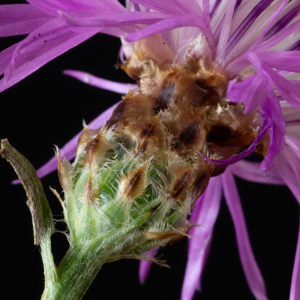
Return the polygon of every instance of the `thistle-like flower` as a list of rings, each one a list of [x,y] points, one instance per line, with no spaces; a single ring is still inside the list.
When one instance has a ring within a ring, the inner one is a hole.
[[[27,28],[29,35],[25,40],[0,53],[0,68],[5,73],[0,91],[9,87],[51,59],[100,31],[121,37],[123,45],[122,50],[127,60],[118,65],[139,85],[124,96],[122,102],[98,118],[90,128],[85,125],[76,148],[75,161],[72,165],[66,161],[61,153],[57,153],[59,178],[65,194],[63,205],[65,219],[68,225],[71,250],[58,268],[60,276],[69,276],[71,262],[78,254],[80,258],[91,249],[101,254],[101,260],[92,272],[96,272],[103,263],[124,257],[143,259],[147,262],[141,264],[141,281],[145,280],[152,258],[142,254],[153,249],[178,240],[191,233],[197,237],[190,240],[189,258],[183,290],[182,299],[191,299],[195,290],[199,285],[223,190],[235,227],[240,256],[249,286],[256,299],[267,299],[264,283],[252,252],[238,195],[232,174],[254,181],[287,184],[299,202],[299,154],[298,125],[300,113],[299,58],[300,1],[239,1],[203,1],[190,0],[183,4],[173,0],[160,1],[139,0],[135,3],[127,1],[126,9],[116,1],[76,1],[64,2],[31,0],[27,22],[36,28]],[[95,85],[123,92],[124,88],[76,71],[66,71],[72,76]],[[300,248],[298,244],[291,289],[291,299],[299,299],[299,256]],[[45,291],[46,299],[54,299],[70,282],[53,279]],[[265,158],[260,165],[240,160],[255,151]],[[40,177],[56,168],[56,163],[52,160],[38,171]],[[68,143],[63,149],[66,158],[71,159],[75,148]],[[14,6],[2,7],[2,13],[18,13]],[[261,173],[273,172],[273,178],[267,179]],[[17,34],[24,33],[16,21],[15,27]],[[194,226],[198,223],[206,225],[200,230]],[[77,281],[83,277],[74,275]],[[88,264],[95,261],[91,257]]]

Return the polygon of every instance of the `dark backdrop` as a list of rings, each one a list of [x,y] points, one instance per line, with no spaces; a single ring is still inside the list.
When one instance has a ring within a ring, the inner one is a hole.
[[[99,34],[49,63],[21,82],[0,94],[0,138],[8,138],[11,144],[30,160],[37,169],[49,160],[54,154],[53,145],[62,146],[81,130],[83,118],[88,123],[113,104],[120,100],[120,95],[89,86],[62,74],[64,69],[74,69],[86,71],[100,77],[119,82],[130,82],[121,69],[116,70],[114,66],[118,61],[119,39]],[[237,179],[251,241],[255,255],[266,283],[269,299],[276,300],[288,299],[298,231],[298,205],[287,187],[260,185]],[[40,299],[43,289],[43,271],[39,247],[33,245],[33,238],[31,218],[22,186],[10,184],[16,176],[11,166],[4,160],[0,158],[1,194],[1,246],[2,292],[7,294],[6,299]],[[88,291],[84,299],[180,299],[181,289],[187,257],[187,239],[179,243],[160,250],[159,254],[171,266],[168,270],[154,265],[145,284],[141,286],[138,280],[138,261],[124,260],[104,265]],[[208,300],[217,300],[221,298],[250,300],[254,299],[247,285],[238,254],[233,224],[224,200],[216,225],[210,255],[204,272],[201,293],[196,293],[194,299]],[[55,219],[62,219],[62,208],[50,190],[49,185],[61,192],[56,171],[41,180]],[[52,238],[55,261],[58,263],[69,246],[63,234],[55,233]],[[13,37],[0,40],[0,51],[18,41],[24,37]],[[64,231],[64,226],[58,223],[57,228]]]

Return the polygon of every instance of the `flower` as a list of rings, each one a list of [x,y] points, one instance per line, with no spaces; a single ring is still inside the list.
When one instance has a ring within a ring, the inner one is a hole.
[[[209,244],[223,189],[235,225],[240,255],[249,287],[257,299],[267,299],[263,279],[257,266],[248,240],[246,228],[232,174],[261,182],[286,183],[299,202],[299,150],[298,131],[300,98],[299,71],[299,1],[293,1],[221,1],[188,1],[183,5],[176,0],[160,1],[141,0],[136,3],[127,2],[127,7],[130,12],[122,10],[113,0],[108,8],[102,1],[92,2],[70,1],[70,7],[54,2],[50,6],[48,1],[30,2],[49,15],[39,14],[39,22],[45,22],[45,30],[54,31],[49,22],[58,23],[63,29],[59,28],[53,39],[58,46],[56,51],[48,50],[39,38],[39,51],[33,59],[32,39],[42,26],[29,35],[26,40],[13,48],[0,53],[3,68],[7,68],[3,82],[4,90],[43,64],[61,53],[60,46],[65,49],[66,36],[59,37],[61,33],[72,33],[77,38],[75,43],[71,37],[67,43],[69,48],[92,35],[100,31],[122,37],[124,54],[133,62],[136,46],[133,42],[158,34],[161,40],[167,43],[173,56],[167,56],[178,66],[184,65],[188,54],[196,59],[204,58],[214,62],[218,69],[223,71],[228,81],[226,95],[231,103],[244,102],[245,113],[254,113],[260,106],[264,120],[269,120],[269,133],[261,142],[260,149],[256,148],[265,158],[260,167],[263,172],[273,172],[273,178],[268,180],[259,173],[259,165],[242,161],[232,165],[219,177],[212,179],[205,193],[198,201],[198,205],[191,218],[199,223],[207,222],[206,230],[192,229],[197,238],[190,240],[189,259],[182,299],[191,299],[200,279],[209,248]],[[299,260],[300,246],[298,241],[290,299],[299,299]],[[231,155],[221,162],[220,155],[216,158],[203,155],[211,163],[228,165],[237,158]],[[56,167],[53,159],[48,165],[38,171],[43,175]],[[64,148],[66,157],[70,158],[75,146],[68,143]],[[80,79],[93,80],[88,74],[68,72]],[[96,122],[98,127],[104,123],[106,116],[100,116]],[[150,59],[159,43],[156,39],[150,53]],[[124,68],[130,75],[135,76],[131,71],[126,64]],[[258,120],[260,131],[265,126]],[[164,59],[164,53],[159,53],[158,57]],[[250,152],[246,150],[238,159]],[[202,253],[200,257],[196,255],[201,249]],[[10,56],[14,59],[8,64]],[[34,24],[41,25],[36,19]],[[106,112],[109,116],[113,109]]]

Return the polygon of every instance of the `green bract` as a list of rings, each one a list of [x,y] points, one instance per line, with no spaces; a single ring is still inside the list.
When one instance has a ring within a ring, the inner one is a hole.
[[[181,173],[180,180],[176,179],[173,173],[168,172],[169,167],[168,162],[154,156],[143,158],[135,152],[136,147],[128,148],[121,142],[120,135],[105,126],[98,132],[85,127],[84,132],[81,137],[77,149],[76,159],[73,165],[66,161],[62,161],[59,152],[59,178],[65,194],[65,202],[63,203],[65,218],[69,228],[70,243],[75,245],[88,243],[92,240],[111,233],[131,224],[147,212],[151,214],[148,220],[139,228],[127,235],[125,234],[112,250],[114,259],[118,259],[118,255],[136,258],[147,258],[144,253],[158,246],[176,241],[185,236],[190,227],[187,217],[191,209],[191,197],[186,197],[186,192],[191,175],[190,166],[177,166],[177,173]]]

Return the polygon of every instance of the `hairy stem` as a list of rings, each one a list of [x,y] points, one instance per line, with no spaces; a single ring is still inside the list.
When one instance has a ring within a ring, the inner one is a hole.
[[[69,250],[57,269],[58,281],[53,285],[46,287],[42,300],[81,300],[96,275],[104,263],[108,261],[115,250],[117,245],[121,243],[125,236],[134,230],[140,227],[143,223],[147,221],[152,214],[151,210],[136,219],[131,224],[123,226],[117,230],[87,241],[73,245]]]

